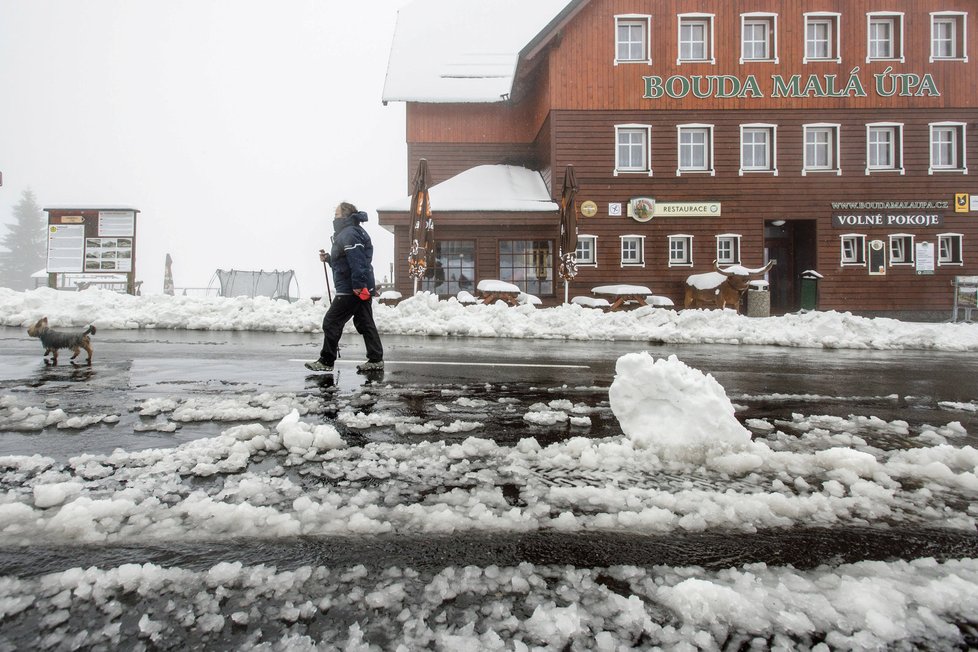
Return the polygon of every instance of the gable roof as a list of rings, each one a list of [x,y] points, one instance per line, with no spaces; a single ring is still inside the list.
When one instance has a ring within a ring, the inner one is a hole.
[[[570,10],[585,3],[580,0],[416,0],[398,12],[382,99],[385,103],[391,101],[438,103],[504,102],[511,94],[519,63],[528,46],[545,43],[556,26],[564,22]]]
[[[467,170],[441,183],[432,186],[429,190],[432,211],[469,212],[473,211],[524,212],[555,212],[560,208],[551,198],[544,179],[539,172],[516,166],[506,165],[481,165]],[[379,211],[409,212],[411,200],[409,196],[376,209]]]

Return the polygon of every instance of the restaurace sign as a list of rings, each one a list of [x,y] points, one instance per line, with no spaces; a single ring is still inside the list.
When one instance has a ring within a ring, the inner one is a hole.
[[[731,75],[673,75],[664,79],[660,76],[644,76],[644,99],[659,99],[665,96],[674,99],[683,99],[690,95],[698,99],[717,98],[783,98],[868,97],[867,86],[860,76],[860,69],[858,65],[850,71],[848,77],[831,74],[792,75],[787,77],[777,74],[771,75],[769,84],[763,88],[759,78],[753,74],[742,77]],[[894,73],[891,65],[881,73],[874,74],[869,86],[879,97],[941,97],[936,82],[931,74]]]

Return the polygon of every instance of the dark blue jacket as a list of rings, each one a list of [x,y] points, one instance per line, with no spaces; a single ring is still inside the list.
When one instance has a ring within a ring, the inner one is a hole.
[[[333,222],[333,235],[329,263],[332,269],[336,294],[353,294],[353,289],[366,288],[373,293],[375,284],[372,262],[373,248],[371,240],[361,223],[368,220],[366,212],[359,211],[347,217],[336,218]]]

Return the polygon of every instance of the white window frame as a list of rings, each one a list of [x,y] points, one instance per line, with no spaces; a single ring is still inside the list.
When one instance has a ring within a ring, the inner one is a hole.
[[[839,235],[840,241],[840,267],[867,267],[866,242],[866,234],[848,233]],[[847,243],[855,243],[851,250],[856,255],[854,260],[851,256],[847,258]]]
[[[803,164],[802,177],[811,172],[818,173],[834,173],[841,176],[842,172],[840,155],[841,149],[840,135],[841,129],[839,123],[813,123],[803,125]],[[833,149],[829,152],[831,159],[830,165],[815,167],[809,159],[808,143],[809,133],[828,131],[830,136],[826,144]]]
[[[778,177],[777,156],[777,125],[768,123],[749,123],[740,125],[740,158],[739,176],[746,174],[771,174]],[[768,167],[762,168],[744,166],[745,131],[763,131],[767,132],[769,141],[767,145]]]
[[[715,177],[714,156],[714,124],[691,123],[677,125],[677,166],[676,177],[685,174],[708,174]],[[691,147],[695,145],[686,145],[682,142],[684,133],[695,133],[705,133],[706,139],[703,145],[705,149],[704,156],[704,167],[683,167],[683,158],[682,153],[684,147]]]
[[[677,15],[677,55],[676,64],[681,65],[685,63],[703,63],[716,64],[714,43],[715,39],[714,14],[704,13],[685,13]],[[704,58],[683,58],[682,53],[683,40],[682,33],[684,24],[702,24],[705,28],[706,33],[703,40]]]
[[[673,234],[667,236],[668,242],[668,267],[693,267],[693,253],[692,246],[694,236],[689,234]],[[681,245],[681,250],[684,255],[682,260],[675,259],[673,255],[673,243],[677,243]]]
[[[930,53],[929,62],[942,61],[955,61],[968,62],[967,36],[968,32],[967,23],[967,13],[954,11],[930,12]],[[935,30],[938,24],[951,24],[955,30],[950,39],[955,51],[948,56],[938,56],[936,45]],[[957,53],[959,42],[962,51]]]
[[[803,63],[816,62],[830,62],[841,63],[841,14],[832,12],[805,12],[804,17],[804,54]],[[829,27],[827,36],[829,53],[826,57],[809,56],[809,25],[827,23]]]
[[[938,266],[963,266],[963,235],[960,233],[942,233],[937,234],[938,242],[938,253],[937,260]],[[959,259],[954,261],[953,257],[946,257],[944,254],[944,243],[956,239]]]
[[[895,61],[905,63],[904,28],[904,12],[869,12],[866,14],[867,20],[866,62],[879,61]],[[891,26],[890,44],[892,51],[889,57],[873,56],[872,52],[873,36],[873,25],[878,22],[888,22]]]
[[[651,16],[640,14],[623,14],[614,16],[615,26],[615,41],[614,64],[616,67],[620,64],[642,64],[651,65]],[[619,56],[620,52],[619,27],[624,24],[642,27],[643,36],[644,57],[640,59],[621,59]]]
[[[652,127],[646,124],[621,124],[615,126],[615,150],[614,154],[615,162],[615,166],[613,176],[619,176],[619,174],[644,174],[651,177],[653,175],[651,161],[651,149]],[[644,133],[644,167],[640,168],[630,167],[622,167],[619,155],[620,139],[620,134],[625,131],[630,132],[635,132],[640,131]]]
[[[631,267],[645,267],[645,260],[644,245],[646,236],[634,234],[620,235],[620,265],[622,268]],[[626,242],[631,243],[637,243],[636,251],[640,260],[626,260]]]
[[[778,42],[777,36],[778,32],[777,28],[778,14],[765,12],[751,12],[741,14],[741,27],[740,34],[741,46],[740,65],[746,62],[755,63],[764,62],[779,63]],[[767,38],[768,56],[764,58],[746,58],[745,28],[750,24],[759,24],[764,23],[767,30]]]
[[[932,175],[936,173],[949,173],[968,174],[967,157],[967,144],[966,123],[960,122],[939,122],[929,124],[929,168],[928,173]],[[950,130],[954,135],[953,149],[956,160],[953,165],[948,166],[944,165],[936,166],[934,158],[935,138],[935,132]]]
[[[741,245],[742,235],[733,233],[724,233],[715,236],[716,242],[716,261],[720,264],[734,265],[735,264],[741,264]],[[727,243],[731,244],[731,251],[732,255],[722,255],[722,250],[721,246]]]
[[[889,264],[891,267],[896,266],[911,266],[915,264],[915,235],[904,233],[895,233],[889,235]]]
[[[578,234],[578,248],[575,250],[576,262],[578,266],[582,266],[597,267],[597,236],[588,234]],[[582,243],[589,242],[590,256],[589,258],[577,255]]]
[[[903,150],[903,135],[904,127],[903,123],[879,122],[881,123],[867,123],[866,128],[866,174],[889,172],[897,172],[901,175],[905,174]],[[890,154],[892,161],[892,166],[872,165],[871,160],[871,152],[877,144],[872,142],[874,134],[886,131],[892,135],[891,149]]]

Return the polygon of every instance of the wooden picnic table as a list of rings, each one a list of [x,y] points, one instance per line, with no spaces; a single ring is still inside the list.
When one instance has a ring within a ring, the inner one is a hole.
[[[622,285],[611,285],[592,288],[592,294],[601,296],[608,299],[610,303],[609,311],[615,311],[647,305],[646,297],[653,293],[648,287],[636,285]]]
[[[492,279],[484,279],[477,284],[477,291],[484,304],[494,304],[498,299],[510,306],[517,306],[519,303],[519,298],[521,291],[518,286],[503,281]]]

